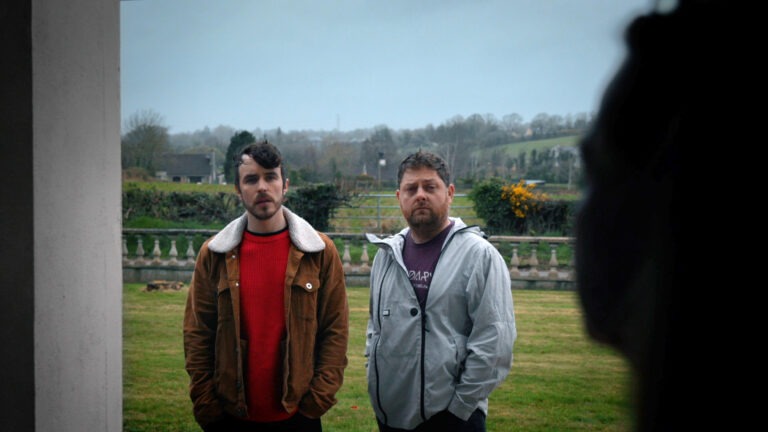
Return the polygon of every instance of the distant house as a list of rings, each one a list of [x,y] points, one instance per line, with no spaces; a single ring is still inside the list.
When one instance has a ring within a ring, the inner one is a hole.
[[[217,183],[217,177],[216,175],[217,169],[215,157],[215,153],[208,153],[206,154],[164,154],[161,163],[161,170],[156,172],[157,179],[182,183]]]

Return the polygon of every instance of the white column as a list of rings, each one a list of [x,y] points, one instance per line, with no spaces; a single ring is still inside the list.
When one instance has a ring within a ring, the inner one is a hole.
[[[34,248],[34,315],[35,431],[122,431],[122,318],[120,105],[119,100],[120,25],[118,0],[33,0],[31,21],[33,80],[32,126],[33,168],[32,172],[34,236],[30,241]]]

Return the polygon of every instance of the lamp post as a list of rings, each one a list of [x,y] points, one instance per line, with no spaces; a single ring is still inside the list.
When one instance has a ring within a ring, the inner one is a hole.
[[[381,188],[381,171],[382,167],[386,166],[386,159],[385,161],[383,152],[378,152],[378,158],[379,156],[378,165],[378,180],[377,178],[378,185],[378,189],[380,192]]]
[[[377,178],[378,186],[377,188],[380,193],[381,191],[381,170],[383,166],[386,166],[386,162],[383,152],[378,152],[378,162],[377,166],[378,170],[378,180]],[[377,226],[379,229],[380,233],[382,228],[381,219],[381,195],[377,193]]]

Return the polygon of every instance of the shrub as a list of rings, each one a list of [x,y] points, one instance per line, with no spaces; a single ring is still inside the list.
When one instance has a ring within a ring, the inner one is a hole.
[[[502,235],[506,234],[525,235],[570,235],[574,212],[574,202],[550,200],[546,194],[533,192],[535,185],[526,185],[524,179],[512,184],[506,184],[504,180],[499,178],[492,178],[476,184],[469,194],[469,199],[473,201],[476,214],[486,222],[484,229],[489,235]]]
[[[124,223],[136,218],[145,217],[174,221],[178,222],[193,221],[204,224],[217,223],[224,223],[240,215],[242,211],[239,205],[237,196],[232,193],[219,192],[215,193],[197,192],[167,192],[159,191],[154,188],[142,188],[134,186],[128,186],[123,191],[122,199],[123,219]]]
[[[488,234],[504,234],[512,231],[515,218],[511,207],[501,199],[502,193],[502,189],[505,184],[503,180],[499,178],[490,178],[490,179],[479,182],[473,187],[469,194],[469,198],[473,202],[476,214],[485,221],[486,226],[484,227]]]
[[[194,222],[204,225],[224,224],[238,217],[244,212],[236,194],[231,192],[197,192],[159,191],[153,186],[148,188],[129,184],[124,188],[122,199],[124,225],[131,225],[131,221],[143,218],[157,219],[179,223]],[[287,195],[286,205],[313,225],[317,230],[326,231],[336,209],[350,202],[352,195],[343,193],[334,184],[319,184],[290,189]]]
[[[521,179],[518,183],[502,186],[501,191],[501,199],[508,202],[515,217],[519,219],[524,219],[529,215],[537,211],[541,208],[541,202],[548,199],[546,194],[534,193],[535,184],[526,184],[525,180]]]
[[[341,206],[349,203],[352,196],[344,193],[334,184],[316,184],[288,190],[286,206],[309,222],[317,231],[327,231],[329,226],[330,219],[334,216],[335,210]]]

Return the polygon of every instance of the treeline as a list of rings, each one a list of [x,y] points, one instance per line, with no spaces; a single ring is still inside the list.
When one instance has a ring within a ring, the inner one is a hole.
[[[541,113],[526,123],[520,115],[510,114],[499,119],[492,115],[473,114],[467,117],[457,116],[437,126],[429,125],[416,129],[393,130],[385,125],[350,131],[285,131],[281,129],[240,131],[224,126],[187,133],[170,135],[160,115],[151,111],[142,111],[131,116],[126,123],[126,131],[122,138],[122,163],[127,178],[153,178],[163,153],[214,153],[222,172],[235,137],[245,132],[257,139],[267,139],[277,145],[283,153],[292,184],[330,183],[352,188],[364,185],[382,185],[390,189],[394,186],[398,162],[407,154],[421,148],[439,153],[446,158],[452,169],[455,182],[469,187],[476,181],[494,177],[513,178],[532,178],[553,182],[574,181],[578,176],[578,165],[574,149],[564,148],[510,152],[505,148],[512,144],[582,134],[592,123],[594,115],[585,113],[564,116]],[[227,181],[232,182],[231,175],[226,175]]]

